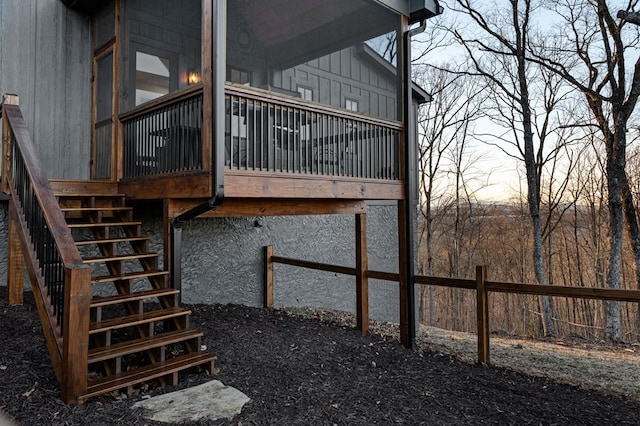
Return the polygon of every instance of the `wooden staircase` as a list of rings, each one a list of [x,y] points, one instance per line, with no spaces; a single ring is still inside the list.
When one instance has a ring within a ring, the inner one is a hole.
[[[54,192],[84,262],[91,265],[92,298],[90,305],[89,350],[88,356],[89,380],[86,393],[79,398],[79,403],[91,397],[116,391],[130,392],[136,384],[157,379],[163,384],[176,384],[181,371],[193,368],[202,368],[215,373],[215,357],[201,348],[202,332],[189,327],[189,310],[179,306],[179,291],[170,287],[168,270],[159,267],[159,255],[149,250],[149,238],[142,234],[142,223],[134,220],[132,208],[125,206],[125,196],[108,191],[102,193],[93,191],[63,191],[61,184],[54,184]]]

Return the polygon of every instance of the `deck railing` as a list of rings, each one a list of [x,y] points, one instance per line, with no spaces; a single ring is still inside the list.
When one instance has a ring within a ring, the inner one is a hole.
[[[202,128],[203,114],[202,89],[196,91],[191,90],[177,97],[171,97],[165,101],[151,104],[121,117],[123,128],[123,155],[124,159],[123,178],[129,178],[198,171],[202,171]]]
[[[229,85],[225,88],[225,165],[226,169],[348,177],[362,179],[400,180],[399,147],[402,123],[379,119],[278,95],[269,92]],[[203,113],[201,88],[195,88],[140,107],[120,116],[123,126],[123,175],[125,179],[178,173],[209,172],[203,169],[203,152],[214,152],[203,149],[202,130]]]
[[[73,403],[87,389],[87,373],[89,310],[91,288],[90,267],[83,263],[65,220],[37,157],[25,123],[17,103],[17,97],[11,96],[10,101],[16,104],[3,103],[1,113],[3,117],[3,192],[10,193],[10,227],[9,257],[15,259],[20,258],[14,251],[20,249],[28,270],[44,333],[56,374],[61,384],[65,401]],[[8,275],[14,278],[8,280],[9,294],[22,294],[22,267],[19,261],[17,265],[10,262]]]
[[[338,176],[391,180],[399,180],[399,141],[402,128],[400,123],[378,119],[291,98],[279,97],[271,93],[229,86],[226,91],[226,135],[225,139],[226,165],[231,169]]]

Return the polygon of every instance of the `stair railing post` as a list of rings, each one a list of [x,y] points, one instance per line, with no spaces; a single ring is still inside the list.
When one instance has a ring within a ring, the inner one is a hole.
[[[24,296],[24,274],[25,264],[24,255],[19,235],[19,229],[16,207],[13,200],[9,201],[9,226],[8,233],[9,238],[7,250],[7,275],[8,303],[11,305],[22,305]]]
[[[8,195],[10,191],[8,180],[9,175],[11,171],[11,132],[9,122],[6,114],[2,113],[2,159],[0,162],[0,177],[2,185],[2,192]],[[5,94],[2,97],[2,105],[19,105],[19,98],[17,95]]]
[[[81,396],[86,393],[88,385],[88,361],[89,339],[90,309],[91,293],[90,294],[91,269],[85,265],[77,265],[77,267],[65,268],[64,304],[63,333],[63,352],[62,356],[63,368],[62,392],[64,401],[69,404],[77,404]]]

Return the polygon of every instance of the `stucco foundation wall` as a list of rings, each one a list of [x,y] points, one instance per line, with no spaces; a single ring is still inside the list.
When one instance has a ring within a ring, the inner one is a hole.
[[[248,218],[196,219],[186,223],[183,228],[182,295],[184,303],[228,303],[263,306],[263,246],[273,245],[276,255],[345,266],[355,266],[355,217],[351,215],[326,215],[318,216],[257,217]],[[337,309],[355,312],[355,277],[276,264],[275,269],[275,307],[307,306]],[[396,272],[398,268],[397,207],[393,206],[370,206],[367,215],[368,252],[370,268],[383,271]],[[383,321],[399,321],[398,283],[369,280],[369,305],[371,318]],[[161,250],[162,239],[160,217],[141,217],[145,224],[145,232],[151,237],[153,250]]]

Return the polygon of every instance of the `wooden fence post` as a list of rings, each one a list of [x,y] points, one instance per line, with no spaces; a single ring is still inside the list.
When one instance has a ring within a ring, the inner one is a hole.
[[[485,284],[487,277],[487,266],[476,266],[477,313],[477,327],[478,349],[478,363],[489,364],[490,362],[490,348],[489,341],[490,337],[489,322],[489,312],[488,293],[486,289]]]
[[[269,245],[264,247],[264,308],[274,308],[274,270],[273,265],[272,258],[274,251],[273,246]]]
[[[364,334],[368,333],[369,320],[368,297],[368,279],[367,275],[368,265],[367,240],[366,229],[366,213],[360,213],[356,215],[356,290],[357,328]]]

